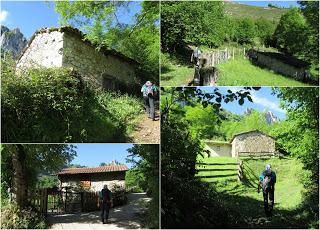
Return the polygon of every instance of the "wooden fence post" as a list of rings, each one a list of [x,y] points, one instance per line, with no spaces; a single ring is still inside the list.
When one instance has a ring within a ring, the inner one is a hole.
[[[239,159],[238,168],[238,181],[242,181],[243,177],[243,161]]]
[[[245,57],[245,47],[243,51],[244,59]]]
[[[232,55],[234,61],[234,47],[232,50]]]

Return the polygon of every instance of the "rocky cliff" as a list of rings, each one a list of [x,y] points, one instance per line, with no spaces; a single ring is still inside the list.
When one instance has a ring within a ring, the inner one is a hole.
[[[27,40],[18,28],[11,30],[5,26],[1,25],[1,31],[0,42],[0,46],[3,51],[12,53],[14,58],[17,58],[20,52],[24,49],[27,44]]]

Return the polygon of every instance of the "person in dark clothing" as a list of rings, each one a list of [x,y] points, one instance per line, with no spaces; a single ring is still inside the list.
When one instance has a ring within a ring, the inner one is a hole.
[[[141,91],[143,94],[145,109],[148,116],[150,118],[154,121],[155,121],[155,112],[154,103],[155,95],[158,90],[156,86],[154,85],[149,81],[148,81],[142,86]]]
[[[262,188],[263,192],[264,204],[264,208],[265,212],[268,217],[272,215],[272,212],[274,204],[274,195],[276,179],[276,174],[275,172],[271,170],[271,165],[267,164],[266,167],[266,168],[261,174],[259,178],[258,190],[258,194],[260,192],[260,188]],[[270,200],[270,204],[269,202]]]
[[[109,211],[112,206],[112,194],[110,190],[108,189],[107,185],[104,185],[104,187],[99,193],[99,199],[98,206],[100,206],[101,214],[101,220],[104,225],[107,221],[109,216]]]

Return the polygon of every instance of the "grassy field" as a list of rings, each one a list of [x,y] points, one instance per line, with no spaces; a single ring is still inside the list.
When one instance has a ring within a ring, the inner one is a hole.
[[[236,159],[228,157],[211,157],[209,158],[199,158],[197,168],[200,170],[196,177],[201,177],[203,181],[210,182],[216,189],[225,206],[231,209],[239,212],[240,218],[246,222],[248,226],[240,226],[246,228],[301,228],[305,226],[306,219],[304,217],[305,213],[297,209],[302,201],[302,197],[301,193],[304,189],[302,184],[299,182],[305,171],[302,170],[302,164],[296,160],[292,159],[280,159],[276,158],[255,160],[251,159],[243,159],[244,163],[244,169],[246,178],[243,183],[237,181],[237,164]],[[272,218],[265,218],[263,206],[263,198],[262,193],[257,193],[257,184],[260,173],[263,171],[267,163],[271,164],[273,169],[277,175],[277,182],[275,188],[275,204]]]
[[[161,86],[187,86],[189,82],[193,79],[194,71],[193,67],[191,66],[178,65],[170,64],[168,69],[166,71],[162,71],[161,76]]]
[[[219,70],[219,77],[216,85],[225,86],[308,86],[307,84],[291,79],[275,73],[269,70],[260,68],[251,64],[249,60],[240,58],[239,59],[231,60],[227,62],[218,65],[217,67]]]
[[[273,21],[274,19],[277,23],[280,19],[281,15],[282,15],[288,11],[288,9],[267,8],[266,8],[255,6],[241,4],[233,3],[226,2],[225,5],[225,13],[233,17],[240,18],[245,17],[249,17],[255,20],[260,18],[261,17],[265,19]]]

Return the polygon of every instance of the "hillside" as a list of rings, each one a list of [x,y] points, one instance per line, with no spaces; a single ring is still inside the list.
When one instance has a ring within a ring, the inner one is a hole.
[[[249,17],[255,20],[261,17],[268,20],[273,21],[274,19],[277,23],[279,21],[282,14],[286,13],[289,9],[283,9],[263,7],[254,6],[236,3],[230,2],[225,2],[225,13],[233,17],[241,18],[242,17]]]
[[[302,164],[294,159],[281,159],[277,158],[265,159],[242,159],[244,162],[244,169],[247,179],[242,183],[237,181],[237,162],[235,158],[227,157],[211,157],[209,158],[199,158],[197,168],[201,170],[196,176],[202,178],[202,180],[214,185],[219,197],[223,200],[225,206],[229,209],[239,214],[238,218],[240,222],[245,222],[245,226],[242,225],[234,227],[253,228],[270,228],[274,227],[279,228],[281,226],[285,228],[301,228],[305,221],[304,217],[300,216],[299,207],[302,201],[302,196],[303,186],[299,181],[305,173],[302,169]],[[267,163],[271,164],[273,169],[277,174],[277,181],[275,189],[275,199],[274,216],[270,219],[265,218],[263,206],[263,197],[261,192],[257,194],[257,183],[259,175]]]

